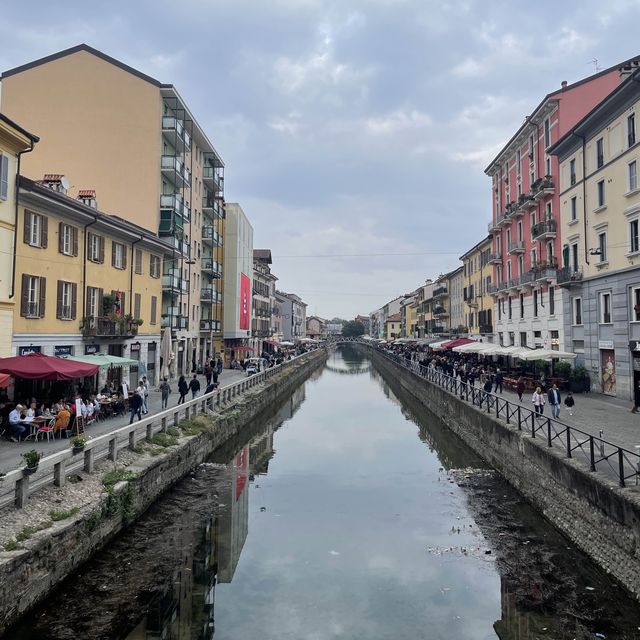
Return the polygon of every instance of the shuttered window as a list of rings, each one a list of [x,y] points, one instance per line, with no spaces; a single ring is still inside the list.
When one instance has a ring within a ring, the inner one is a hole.
[[[134,297],[134,310],[133,315],[134,319],[139,319],[141,316],[141,294],[135,292]]]
[[[77,305],[77,284],[58,280],[57,285],[57,292],[56,315],[57,319],[72,320],[76,319]]]
[[[8,200],[8,187],[9,174],[8,159],[9,161],[8,155],[0,154],[0,200]]]
[[[150,324],[155,325],[157,322],[157,297],[152,295],[151,299],[150,322]]]
[[[116,242],[112,240],[112,266],[117,269],[124,270],[127,266],[127,250],[125,246],[121,243]]]
[[[95,318],[103,315],[103,289],[94,287],[87,287],[85,316]]]
[[[78,256],[78,228],[62,222],[59,225],[59,252],[65,255],[72,256]]]
[[[27,274],[22,274],[21,302],[20,315],[27,318],[43,318],[45,314],[46,290],[46,278]]]
[[[135,274],[143,274],[143,251],[140,249],[135,249]]]
[[[47,217],[25,209],[24,212],[24,232],[23,237],[24,243],[34,247],[47,248],[48,244],[48,219]]]
[[[154,278],[160,278],[161,263],[160,258],[155,255],[150,255],[150,276]]]
[[[105,245],[105,238],[93,233],[89,233],[87,240],[87,258],[94,263],[104,263]]]

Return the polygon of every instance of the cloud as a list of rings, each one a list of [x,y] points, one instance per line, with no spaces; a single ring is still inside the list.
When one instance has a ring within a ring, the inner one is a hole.
[[[366,120],[366,126],[368,131],[375,135],[389,135],[411,130],[422,129],[431,125],[433,121],[429,115],[414,109],[410,111],[398,110],[386,116],[373,117]]]

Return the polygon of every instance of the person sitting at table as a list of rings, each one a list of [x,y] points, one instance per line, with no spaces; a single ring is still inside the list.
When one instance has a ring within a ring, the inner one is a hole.
[[[19,404],[10,412],[8,419],[11,433],[10,441],[16,442],[26,433],[26,429],[20,422],[22,418],[21,413],[24,409],[23,405]]]
[[[52,414],[57,415],[60,410],[64,407],[64,403],[63,399],[59,399],[58,401],[52,404],[51,411]]]
[[[44,403],[41,403],[35,407],[35,417],[40,417],[46,415],[47,411]]]
[[[32,401],[29,406],[29,407],[26,411],[26,416],[32,418],[36,417],[36,412],[37,406],[36,402],[32,400]]]
[[[56,416],[54,427],[55,431],[66,429],[69,425],[71,414],[68,407],[63,403]]]

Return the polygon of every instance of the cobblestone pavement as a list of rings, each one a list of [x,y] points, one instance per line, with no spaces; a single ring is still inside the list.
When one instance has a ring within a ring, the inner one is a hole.
[[[24,465],[21,454],[28,450],[36,448],[45,455],[70,447],[68,440],[63,438],[50,441],[42,440],[37,442],[29,441],[18,443],[14,443],[0,438],[0,472],[6,473]],[[87,430],[87,436],[94,437],[108,433],[129,423],[129,414],[119,417],[92,424]],[[219,379],[221,389],[247,376],[243,371],[225,369]],[[151,388],[148,401],[151,415],[160,411],[161,393]],[[179,396],[177,389],[177,380],[172,380],[171,385],[172,392],[169,398],[168,407],[176,406]],[[201,396],[206,384],[204,375],[198,376],[201,386]],[[186,399],[192,398],[190,392]]]

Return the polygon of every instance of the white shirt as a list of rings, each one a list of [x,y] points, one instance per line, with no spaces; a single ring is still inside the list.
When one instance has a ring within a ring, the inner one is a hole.
[[[20,421],[20,413],[15,409],[10,412],[8,420],[9,419],[9,424],[18,424]]]

